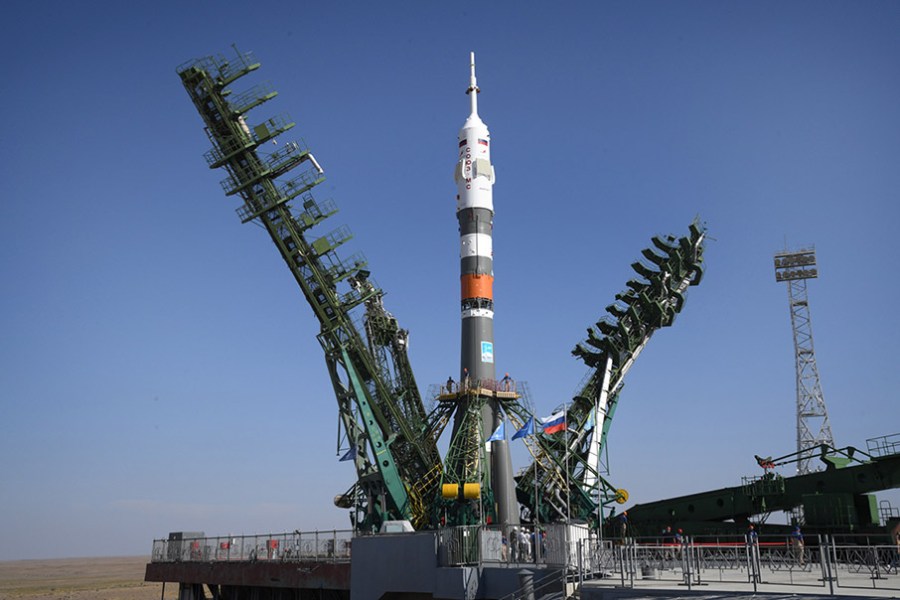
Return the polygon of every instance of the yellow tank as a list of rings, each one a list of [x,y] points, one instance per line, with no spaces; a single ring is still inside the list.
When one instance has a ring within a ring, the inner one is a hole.
[[[463,487],[463,493],[465,499],[476,499],[480,497],[480,483],[465,483]]]

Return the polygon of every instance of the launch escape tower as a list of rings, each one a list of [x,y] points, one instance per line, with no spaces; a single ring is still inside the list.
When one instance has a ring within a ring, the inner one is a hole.
[[[382,290],[372,281],[366,259],[358,253],[341,260],[335,250],[352,237],[345,225],[322,235],[319,225],[338,211],[331,200],[317,200],[312,192],[324,179],[323,170],[303,142],[278,143],[278,138],[296,125],[284,114],[250,125],[247,113],[277,96],[266,83],[235,94],[228,86],[260,67],[250,53],[237,53],[233,60],[212,56],[187,62],[176,70],[204,123],[213,148],[204,155],[210,168],[224,168],[228,176],[220,183],[227,196],[239,196],[243,202],[236,212],[243,223],[254,222],[268,233],[320,323],[319,340],[336,397],[344,459],[354,462],[358,481],[334,503],[349,510],[355,529],[371,533],[388,520],[409,520],[415,529],[474,524],[518,525],[520,518],[535,523],[582,521],[600,523],[603,507],[627,501],[627,493],[604,480],[601,459],[625,375],[656,329],[671,325],[684,304],[687,287],[701,282],[705,228],[696,220],[685,237],[656,236],[640,261],[631,264],[639,277],[631,280],[573,353],[591,369],[573,400],[564,407],[567,425],[562,432],[546,433],[535,423],[524,383],[496,377],[493,342],[493,184],[496,179],[490,157],[490,133],[478,115],[473,53],[470,63],[470,114],[458,135],[457,214],[460,237],[461,347],[460,379],[443,386],[430,413],[425,410],[407,355],[408,333],[384,307]],[[504,426],[507,420],[521,433],[534,462],[514,478]],[[436,442],[452,420],[454,428],[443,465]]]
[[[824,444],[833,447],[834,443],[820,382],[815,358],[810,313],[807,292],[807,280],[818,277],[815,248],[794,251],[785,251],[774,255],[775,281],[787,283],[796,365],[796,395],[797,451],[802,457],[797,464],[797,475],[804,475],[810,472],[813,457],[809,451]]]

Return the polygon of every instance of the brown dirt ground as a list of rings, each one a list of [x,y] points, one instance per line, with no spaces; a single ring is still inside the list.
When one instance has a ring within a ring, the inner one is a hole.
[[[133,557],[83,558],[36,560],[27,560],[0,562],[0,600],[157,600],[161,599],[162,583],[148,583],[143,581],[145,566],[149,561],[149,557]],[[177,584],[166,584],[165,600],[177,599]]]

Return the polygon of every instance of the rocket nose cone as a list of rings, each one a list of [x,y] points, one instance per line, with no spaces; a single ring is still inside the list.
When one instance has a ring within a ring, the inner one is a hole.
[[[485,130],[486,126],[479,116],[479,115],[474,113],[469,115],[462,127],[463,130],[477,128],[481,128]]]

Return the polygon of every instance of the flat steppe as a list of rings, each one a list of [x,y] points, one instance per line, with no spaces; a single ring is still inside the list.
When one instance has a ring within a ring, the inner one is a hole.
[[[143,582],[145,566],[149,561],[149,556],[130,557],[78,558],[37,560],[0,561],[0,600],[157,600],[161,599],[162,583],[147,583]],[[177,598],[177,584],[167,584],[165,592],[166,600]]]

